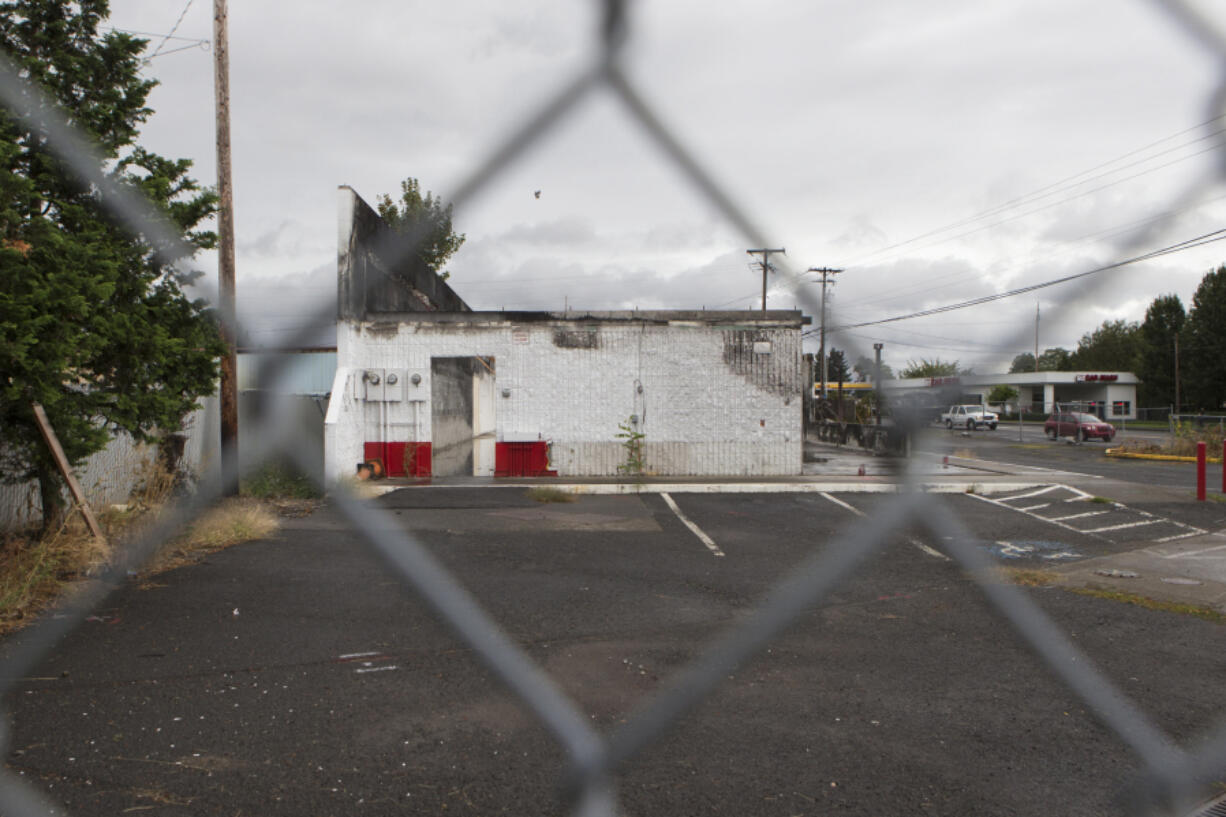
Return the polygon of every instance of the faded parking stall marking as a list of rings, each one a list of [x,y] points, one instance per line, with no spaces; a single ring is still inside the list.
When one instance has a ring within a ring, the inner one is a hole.
[[[930,556],[948,561],[949,557],[933,548],[925,544],[912,536],[907,536],[908,543]],[[866,516],[863,512],[846,502],[835,497],[829,493],[821,491],[820,495],[831,502],[842,507],[856,515],[862,518]]]
[[[1154,542],[1167,542],[1204,534],[1208,532],[1188,524],[1129,507],[1118,502],[1105,501],[1077,488],[1062,484],[1053,484],[1037,491],[1033,490],[995,497],[977,493],[968,494],[979,500],[1012,510],[1076,533],[1093,536],[1112,542],[1118,541],[1102,534],[1143,529]],[[1064,503],[1099,502],[1104,505],[1102,509],[1055,516],[1039,513],[1043,509],[1054,506],[1060,508],[1060,498]],[[1018,501],[1046,494],[1053,501],[1040,505],[1017,505]],[[1081,526],[1083,520],[1089,527]]]
[[[706,533],[687,517],[680,509],[669,493],[662,492],[660,496],[683,524],[694,533],[697,538],[711,551],[714,556],[721,557],[726,555]]]

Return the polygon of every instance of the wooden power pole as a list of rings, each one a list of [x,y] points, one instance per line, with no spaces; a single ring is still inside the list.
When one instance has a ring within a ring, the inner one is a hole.
[[[767,311],[767,272],[770,270],[769,259],[770,254],[775,253],[785,254],[785,248],[761,248],[757,249],[748,249],[746,254],[761,254],[763,259],[760,263],[762,270],[762,312]]]
[[[237,335],[235,277],[233,198],[231,183],[231,160],[229,98],[227,17],[226,0],[214,0],[214,36],[217,165],[219,202],[218,217],[219,249],[218,270],[222,336],[226,349],[221,365],[220,388],[221,422],[221,474],[224,495],[231,496],[238,494],[238,414],[236,360]]]
[[[841,273],[843,269],[821,268],[811,268],[807,272],[820,272],[822,276],[821,283],[822,287],[821,304],[819,353],[820,361],[820,391],[823,398],[827,397],[827,382],[828,376],[826,348],[826,292],[827,284],[834,284],[833,280],[828,280],[828,275]],[[874,387],[878,387],[875,382]]]

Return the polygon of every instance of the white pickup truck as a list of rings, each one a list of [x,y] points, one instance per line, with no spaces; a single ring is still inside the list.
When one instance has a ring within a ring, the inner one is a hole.
[[[970,431],[984,425],[993,430],[997,428],[998,416],[979,405],[966,404],[952,406],[946,411],[941,414],[940,420],[947,428],[964,427]]]

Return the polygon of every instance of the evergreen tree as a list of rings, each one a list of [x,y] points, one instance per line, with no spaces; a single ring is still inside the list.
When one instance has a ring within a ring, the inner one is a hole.
[[[1044,350],[1038,360],[1038,371],[1069,371],[1073,369],[1072,355],[1068,350],[1062,347],[1053,347]]]
[[[872,382],[876,366],[875,359],[867,356],[860,356],[857,360],[853,367],[853,371],[856,377],[859,382]],[[881,377],[883,381],[886,380],[894,379],[895,375],[891,367],[883,361],[881,364]]]
[[[845,355],[841,350],[831,347],[828,357],[827,364],[827,383],[851,382],[852,378]]]
[[[1219,410],[1226,406],[1226,265],[1205,274],[1194,295],[1180,345],[1184,406],[1197,410]]]
[[[1030,373],[1036,371],[1035,357],[1032,353],[1026,352],[1018,355],[1013,358],[1011,365],[1009,369],[1009,373]]]
[[[1171,294],[1155,298],[1148,308],[1139,332],[1141,343],[1137,372],[1140,381],[1138,402],[1145,406],[1174,406],[1177,402],[1175,393],[1176,371],[1176,350],[1179,336],[1186,322],[1186,314],[1182,303],[1177,295]]]
[[[192,276],[172,266],[197,249],[212,247],[216,237],[195,228],[215,211],[216,198],[187,176],[189,161],[165,159],[136,145],[140,125],[152,114],[145,101],[155,82],[139,76],[145,41],[117,31],[98,33],[109,12],[107,0],[22,0],[0,3],[0,46],[29,82],[42,84],[46,103],[29,94],[32,105],[53,104],[106,158],[105,172],[120,189],[142,192],[187,242],[174,249],[123,227],[107,210],[109,192],[83,182],[49,149],[45,127],[20,120],[10,110],[0,110],[0,423],[6,434],[0,449],[0,477],[8,481],[39,480],[45,528],[57,523],[64,509],[61,479],[36,427],[31,404],[41,402],[72,464],[101,449],[118,430],[144,441],[177,431],[201,395],[213,391],[221,347],[214,319],[201,302],[189,300],[181,288]]]
[[[454,232],[452,224],[452,206],[437,198],[428,190],[422,197],[420,185],[417,179],[410,177],[401,182],[401,194],[398,200],[394,200],[385,193],[377,199],[377,212],[393,231],[420,242],[416,253],[428,267],[444,279],[450,277],[450,273],[442,270],[443,265],[463,245],[466,235]]]
[[[1106,321],[1094,332],[1084,334],[1071,358],[1071,369],[1134,372],[1138,367],[1141,349],[1140,329],[1139,324],[1122,320]]]
[[[947,362],[936,358],[930,361],[926,359],[918,361],[910,361],[900,374],[900,378],[922,378],[941,377],[972,374],[971,369],[960,369],[957,361]]]

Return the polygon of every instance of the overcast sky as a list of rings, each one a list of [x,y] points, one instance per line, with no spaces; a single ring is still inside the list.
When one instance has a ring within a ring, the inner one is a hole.
[[[797,271],[824,266],[842,269],[830,298],[830,326],[878,320],[1052,280],[1224,228],[1222,119],[1210,104],[1223,64],[1156,2],[1136,0],[930,0],[926,3],[792,0],[676,2],[631,2],[627,72],[662,118]],[[320,304],[335,300],[336,186],[347,183],[370,203],[410,175],[446,198],[507,134],[592,60],[600,17],[596,3],[577,0],[354,0],[344,5],[303,0],[291,4],[229,0],[238,296],[253,342],[273,345],[318,318]],[[746,238],[663,157],[608,89],[590,97],[454,215],[468,241],[449,264],[454,289],[476,309],[760,308],[760,278]],[[994,372],[1034,345],[1036,303],[1040,306],[1039,345],[1070,347],[1106,319],[1140,319],[1154,296],[1174,291],[1188,303],[1202,274],[1226,260],[1226,240],[1048,289],[944,314],[839,332],[834,344],[856,355],[883,341],[888,364],[940,357]],[[113,26],[147,34],[160,53],[145,70],[160,81],[142,143],[165,155],[195,159],[198,179],[215,183],[212,52],[191,42],[212,39],[211,0],[112,0]],[[817,287],[801,298],[772,275],[771,308],[816,305]],[[1218,30],[1226,29],[1226,8],[1208,0],[1196,5]],[[1146,236],[1135,230],[1176,207]]]

